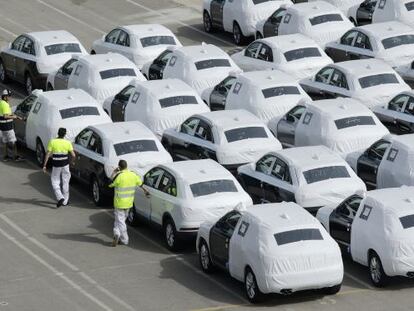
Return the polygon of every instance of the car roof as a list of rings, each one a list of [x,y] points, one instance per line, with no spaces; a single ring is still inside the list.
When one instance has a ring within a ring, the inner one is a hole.
[[[50,31],[30,32],[25,34],[39,42],[43,45],[47,45],[63,43],[74,42],[79,43],[79,40],[72,34],[65,30],[59,30],[55,31]]]
[[[39,94],[33,93],[38,96],[40,102],[45,103],[51,106],[55,107],[59,109],[63,108],[74,107],[82,105],[82,106],[86,104],[94,106],[100,106],[96,100],[90,95],[82,89],[76,89],[72,88],[65,90],[56,90],[52,91],[40,92]]]
[[[360,102],[354,99],[348,98],[336,98],[332,99],[326,99],[313,101],[307,103],[308,108],[315,111],[319,112],[320,115],[324,115],[324,117],[329,119],[336,120],[343,118],[354,116],[360,116],[365,115],[372,116],[373,114],[369,108]]]
[[[246,218],[253,219],[258,224],[260,229],[268,231],[272,234],[276,232],[281,232],[289,228],[296,226],[306,226],[319,227],[318,221],[299,205],[293,202],[284,202],[280,203],[271,203],[254,205],[246,210],[242,215]]]
[[[120,122],[100,124],[89,126],[89,128],[97,132],[100,136],[105,138],[114,144],[124,141],[129,141],[133,139],[150,139],[155,140],[156,138],[154,134],[145,126],[141,122],[137,121],[128,121],[126,122]]]
[[[175,96],[180,95],[191,95],[198,96],[195,90],[188,85],[188,84],[183,81],[179,79],[163,79],[159,80],[136,81],[135,86],[141,89],[144,89],[158,98],[162,98]]]
[[[265,124],[253,114],[245,110],[241,109],[235,110],[225,110],[208,112],[195,115],[200,118],[207,120],[215,126],[219,128],[235,128],[253,126],[264,126]]]
[[[371,37],[375,38],[377,41],[381,41],[383,39],[400,35],[409,33],[410,34],[414,34],[414,29],[407,25],[403,23],[396,21],[389,21],[391,22],[376,23],[363,26],[354,28],[361,30]]]
[[[116,53],[109,53],[105,54],[83,55],[77,55],[73,57],[77,59],[82,63],[87,65],[87,66],[96,70],[105,70],[114,68],[125,67],[130,68],[135,66],[131,61],[124,56],[120,54]]]
[[[297,85],[297,79],[296,79],[288,74],[278,70],[265,71],[256,71],[244,72],[237,75],[237,80],[242,83],[252,85],[262,89],[279,85]]]
[[[381,60],[372,58],[370,59],[365,59],[353,60],[335,63],[328,66],[337,68],[346,74],[357,77],[364,77],[366,76],[387,73],[395,73],[391,66]]]
[[[200,160],[193,160],[173,162],[160,165],[160,167],[163,167],[172,172],[175,176],[179,177],[189,184],[207,180],[228,179],[235,180],[232,174],[218,163],[210,159],[202,159]]]
[[[327,2],[323,1],[317,1],[313,2],[305,2],[292,5],[292,6],[288,7],[288,12],[294,12],[295,14],[304,18],[310,18],[314,16],[318,16],[331,13],[341,13],[342,16],[342,14],[338,8]]]
[[[256,40],[264,43],[268,45],[273,49],[281,51],[282,53],[296,49],[307,47],[315,47],[319,48],[319,47],[314,40],[302,34],[297,33],[295,34],[284,35],[278,36],[274,36],[258,40]]]
[[[368,191],[366,195],[366,204],[368,205],[372,204],[380,208],[385,211],[389,211],[393,212],[398,215],[406,215],[409,213],[414,213],[414,187],[410,186],[403,186],[399,188],[386,188]]]
[[[166,27],[162,25],[158,24],[136,24],[132,25],[126,25],[119,27],[129,32],[130,33],[142,38],[143,37],[162,35],[164,34],[173,35],[170,30]]]
[[[218,58],[224,58],[228,59],[230,57],[223,50],[216,46],[211,44],[207,44],[203,42],[201,45],[187,46],[174,49],[174,53],[193,62],[196,62],[202,60]]]

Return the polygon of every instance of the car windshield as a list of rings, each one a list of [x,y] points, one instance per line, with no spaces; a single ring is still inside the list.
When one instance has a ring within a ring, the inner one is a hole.
[[[400,221],[404,229],[406,229],[414,227],[414,213],[413,215],[403,216],[405,217],[400,217]]]
[[[75,107],[71,108],[63,109],[59,111],[62,119],[66,119],[76,117],[83,116],[87,116],[94,115],[98,116],[100,115],[98,109],[95,107],[90,107],[87,106],[83,107]]]
[[[267,138],[268,136],[264,128],[262,127],[245,127],[243,128],[239,128],[226,131],[225,130],[225,135],[227,140],[229,143],[242,140],[254,138]]]
[[[287,95],[300,95],[300,92],[298,88],[294,86],[281,86],[279,87],[275,87],[271,88],[263,89],[262,92],[265,98],[269,98],[278,96]]]
[[[115,144],[114,143],[114,148],[117,156],[121,156],[123,155],[132,153],[158,151],[157,145],[156,144],[154,140],[133,140],[135,141],[131,141]]]
[[[197,70],[201,70],[206,69],[217,67],[231,67],[229,60],[225,59],[211,59],[207,60],[195,62],[195,67],[196,65]]]
[[[45,46],[45,50],[47,54],[47,55],[51,55],[65,53],[80,53],[81,51],[79,44],[75,43],[64,43],[60,44],[56,44]]]
[[[388,74],[382,74],[367,76],[359,79],[359,82],[362,88],[367,88],[379,85],[386,84],[398,84],[399,82],[395,74],[390,73]]]
[[[302,49],[297,49],[286,52],[284,54],[285,57],[288,62],[304,58],[315,57],[321,57],[321,55],[318,49],[319,48],[300,48]]]
[[[100,71],[100,76],[102,80],[107,79],[124,76],[136,76],[134,69],[130,68],[113,68],[115,69],[103,70],[105,71]]]
[[[192,192],[194,197],[197,197],[204,196],[216,193],[229,192],[237,192],[237,188],[232,180],[210,180],[212,181],[208,181],[192,184],[190,186]]]
[[[385,49],[389,49],[403,45],[405,45],[414,44],[414,35],[399,35],[401,36],[397,36],[388,38],[382,40],[382,43]]]
[[[167,108],[173,106],[189,104],[198,104],[197,100],[195,96],[175,96],[173,97],[169,97],[160,99],[159,101],[162,108]]]
[[[329,22],[342,21],[344,21],[343,20],[340,14],[324,14],[326,15],[322,15],[311,18],[309,20],[312,26],[313,26]]]
[[[341,129],[357,126],[364,125],[374,125],[376,124],[374,120],[371,116],[353,116],[355,117],[351,117],[339,119],[335,120],[335,124],[338,130]]]
[[[303,174],[307,183],[310,184],[317,182],[319,182],[325,180],[339,178],[349,178],[350,176],[346,167],[344,166],[330,166],[328,167],[322,167],[313,169],[303,172]]]
[[[299,229],[282,232],[274,234],[275,239],[277,244],[280,246],[286,244],[294,243],[297,242],[301,241],[318,240],[323,240],[322,234],[321,233],[319,229],[315,228],[308,228],[306,229]]]
[[[407,10],[407,11],[411,11],[414,10],[414,1],[406,3],[405,2],[405,6]]]
[[[140,40],[142,47],[146,47],[158,45],[176,45],[176,43],[173,36],[151,36],[149,37],[141,38]]]

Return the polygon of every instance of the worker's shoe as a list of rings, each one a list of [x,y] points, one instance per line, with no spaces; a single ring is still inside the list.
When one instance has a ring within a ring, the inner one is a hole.
[[[3,157],[3,161],[6,162],[12,159],[10,158],[12,157],[10,157],[6,155],[6,156]]]
[[[112,247],[116,247],[118,245],[119,241],[119,236],[116,236],[116,234],[113,238],[112,245],[111,243]]]
[[[58,208],[62,206],[64,202],[64,199],[63,198],[61,199],[57,202],[56,207]]]
[[[15,156],[14,159],[15,162],[20,162],[24,160],[24,158],[20,156]]]

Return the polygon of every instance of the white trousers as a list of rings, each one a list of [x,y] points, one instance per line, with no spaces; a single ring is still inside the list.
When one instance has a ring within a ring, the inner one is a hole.
[[[113,232],[114,236],[117,236],[124,245],[127,245],[129,241],[127,230],[126,220],[128,216],[129,209],[124,209],[114,208],[114,223]]]
[[[64,204],[65,206],[68,202],[69,198],[69,183],[71,176],[69,165],[65,165],[67,166],[59,167],[53,167],[52,169],[51,178],[51,182],[52,186],[55,196],[58,201],[62,199],[64,199]]]

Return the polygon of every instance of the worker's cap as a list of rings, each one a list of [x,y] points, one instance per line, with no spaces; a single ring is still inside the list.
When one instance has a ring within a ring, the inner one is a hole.
[[[65,136],[67,131],[66,132],[66,128],[59,128],[58,131],[58,136]]]
[[[2,93],[2,96],[10,96],[11,94],[11,93],[8,89],[4,89]]]

